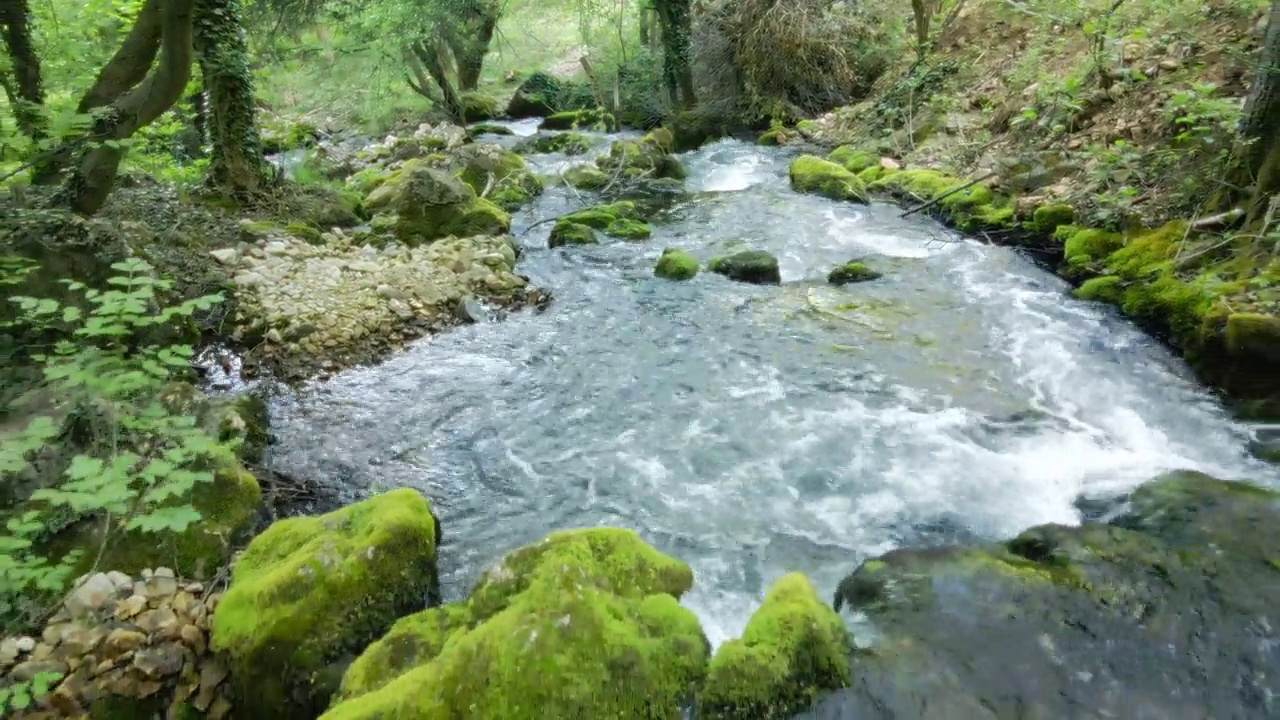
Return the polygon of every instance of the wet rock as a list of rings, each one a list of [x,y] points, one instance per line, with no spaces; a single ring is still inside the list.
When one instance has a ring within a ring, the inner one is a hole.
[[[515,151],[522,153],[560,153],[570,156],[585,154],[591,147],[590,137],[575,132],[549,133],[540,133],[522,141],[515,146]]]
[[[182,670],[184,662],[184,652],[182,646],[176,643],[170,642],[138,650],[134,655],[132,665],[140,671],[144,677],[151,679],[168,677],[176,674]]]
[[[853,145],[845,145],[838,147],[827,156],[826,160],[838,164],[855,175],[868,168],[880,165],[881,161],[880,155]]]
[[[554,248],[569,245],[581,245],[598,244],[599,240],[595,232],[590,226],[561,219],[554,225],[548,239],[548,248]]]
[[[594,109],[581,109],[554,113],[546,117],[539,125],[539,130],[576,130],[609,131],[617,128],[617,122],[612,115],[602,110]]]
[[[106,604],[115,600],[117,593],[117,588],[110,578],[104,573],[97,573],[85,579],[74,588],[65,601],[64,607],[72,618],[79,618],[95,616]]]
[[[629,180],[684,180],[687,176],[687,171],[671,153],[671,134],[662,128],[653,131],[640,140],[617,140],[612,143],[609,154],[596,159],[597,165],[610,176],[616,175]]]
[[[578,165],[565,170],[562,176],[565,183],[580,190],[598,190],[607,187],[612,177],[594,165]]]
[[[452,156],[448,166],[454,172],[478,194],[488,193],[486,197],[506,210],[513,210],[525,205],[545,190],[542,181],[529,170],[524,161],[518,154],[494,144],[486,143],[474,143],[459,149]]]
[[[1198,473],[1182,472],[1159,477],[1131,494],[1127,510],[1110,523],[1087,523],[1078,527],[1051,525],[1034,528],[1004,544],[895,551],[865,563],[840,585],[835,602],[865,612],[880,638],[855,659],[853,688],[820,703],[812,717],[859,716],[866,713],[913,715],[921,708],[947,708],[951,716],[1124,717],[1146,718],[1263,717],[1272,713],[1266,699],[1280,693],[1280,678],[1251,670],[1280,664],[1280,633],[1269,618],[1280,599],[1280,560],[1272,540],[1280,530],[1280,494],[1242,483],[1223,482]]]
[[[848,686],[850,644],[842,619],[818,598],[811,584],[803,575],[792,573],[776,581],[749,622],[741,638],[727,642],[718,649],[709,666],[707,679],[699,698],[699,718],[791,718],[795,712],[807,708],[820,693]]]
[[[313,718],[326,706],[334,685],[323,678],[337,679],[331,667],[379,636],[401,615],[419,608],[438,593],[435,561],[436,525],[427,501],[414,490],[396,490],[319,517],[294,518],[278,521],[252,541],[234,565],[230,587],[218,602],[213,619],[213,648],[227,657],[240,718]]]
[[[866,186],[858,176],[838,163],[808,155],[804,155],[793,161],[790,167],[789,175],[792,188],[799,192],[821,195],[832,199],[864,203],[868,201]]]
[[[506,109],[507,116],[513,119],[521,119],[537,117],[544,117],[554,114],[559,108],[559,99],[564,89],[564,83],[555,77],[543,72],[534,72],[517,87]]]
[[[663,252],[655,267],[654,273],[656,277],[672,280],[689,280],[696,276],[699,270],[699,261],[688,253],[677,249],[667,248]]]
[[[346,671],[337,703],[323,716],[324,720],[358,720],[394,716],[409,717],[539,718],[676,717],[689,689],[703,677],[709,647],[694,615],[677,602],[693,583],[689,567],[648,547],[631,530],[595,529],[554,533],[540,543],[513,552],[484,574],[466,602],[454,603],[402,618],[383,638],[369,647]],[[476,672],[476,658],[483,658],[484,672]]]
[[[869,268],[862,261],[851,261],[832,270],[827,277],[829,283],[835,285],[842,285],[879,279],[883,274]]]
[[[768,284],[777,285],[782,282],[777,258],[769,253],[761,251],[745,251],[728,256],[713,258],[707,267],[711,272],[722,275],[737,281],[756,284]]]

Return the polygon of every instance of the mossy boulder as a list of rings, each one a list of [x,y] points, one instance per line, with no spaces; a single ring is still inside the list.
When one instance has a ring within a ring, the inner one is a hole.
[[[771,284],[776,285],[781,283],[781,276],[777,258],[768,252],[760,251],[744,251],[732,255],[714,258],[709,263],[708,270],[737,281],[755,284]]]
[[[482,135],[487,135],[510,136],[514,135],[514,131],[507,126],[491,123],[479,123],[468,128],[468,135],[475,137]]]
[[[980,184],[964,187],[968,181],[934,170],[922,168],[914,168],[886,173],[868,186],[870,190],[888,191],[896,197],[916,204],[937,200],[933,213],[963,232],[974,232],[985,229],[1001,229],[1014,227],[1016,209],[1010,199]]]
[[[762,604],[749,621],[741,638],[729,641],[718,649],[709,666],[707,678],[698,700],[700,718],[750,718],[757,720],[788,718],[808,707],[820,693],[848,686],[850,681],[849,658],[851,647],[843,620],[819,598],[805,575],[793,573],[782,577],[771,587]]]
[[[582,109],[559,112],[546,117],[539,125],[539,130],[570,130],[611,131],[617,129],[617,123],[613,116],[602,109]]]
[[[652,549],[629,530],[589,529],[553,533],[540,543],[512,552],[482,577],[468,600],[405,618],[354,662],[344,678],[338,702],[323,716],[323,720],[370,720],[395,717],[503,718],[513,720],[626,717],[679,718],[682,704],[704,675],[709,649],[696,617],[677,602],[693,583],[689,567]]]
[[[541,180],[529,170],[522,157],[516,153],[491,143],[472,143],[453,152],[448,166],[468,185],[477,193],[489,192],[488,198],[505,210],[515,210],[527,203],[545,190]]]
[[[1046,525],[1030,529],[1008,542],[894,551],[865,563],[837,590],[837,610],[847,605],[860,611],[877,627],[878,639],[857,656],[853,686],[819,702],[814,711],[820,716],[911,715],[921,707],[945,707],[954,717],[1073,717],[1132,717],[1136,707],[1152,717],[1251,716],[1266,714],[1259,699],[1280,692],[1280,678],[1255,674],[1252,669],[1276,663],[1276,631],[1258,625],[1280,599],[1280,554],[1273,541],[1280,529],[1280,494],[1248,483],[1222,481],[1191,471],[1159,476],[1115,503],[1114,520],[1073,526]]]
[[[263,152],[269,155],[299,149],[314,147],[322,136],[315,125],[305,120],[291,120],[280,118],[268,118],[261,123],[260,136]]]
[[[780,123],[773,123],[770,128],[760,135],[757,139],[756,144],[760,146],[766,146],[768,147],[786,145],[792,142],[797,138],[797,134]]]
[[[688,280],[694,278],[700,269],[698,260],[686,252],[677,249],[667,248],[662,253],[654,269],[654,275],[660,278],[672,280]]]
[[[652,230],[649,224],[639,220],[623,218],[614,221],[607,226],[604,231],[606,235],[622,239],[637,240],[648,239],[652,234]]]
[[[540,133],[519,143],[516,147],[516,152],[527,153],[561,153],[569,156],[580,155],[589,151],[591,146],[591,139],[581,133],[573,132],[563,132],[551,134]]]
[[[836,200],[866,203],[868,199],[865,185],[855,174],[836,163],[810,155],[803,155],[792,162],[789,173],[791,187],[798,192],[816,194]]]
[[[1075,297],[1082,300],[1118,304],[1122,301],[1124,289],[1124,282],[1122,278],[1112,275],[1088,279],[1078,288],[1072,292]]]
[[[1078,278],[1097,271],[1101,262],[1124,245],[1124,238],[1121,234],[1099,229],[1078,227],[1073,225],[1059,225],[1054,232],[1054,239],[1063,246],[1064,266],[1061,273],[1066,276]]]
[[[1071,206],[1064,203],[1051,203],[1036,208],[1032,215],[1031,226],[1035,231],[1046,235],[1053,234],[1060,226],[1071,225],[1075,220],[1075,211]]]
[[[1235,356],[1263,358],[1270,362],[1280,363],[1280,316],[1238,312],[1228,315],[1225,327],[1225,346],[1228,353]]]
[[[851,145],[839,146],[827,156],[827,160],[842,166],[847,170],[855,174],[859,173],[869,168],[879,166],[880,160],[880,155]]]
[[[882,274],[868,267],[862,261],[852,261],[836,267],[828,274],[827,279],[830,284],[837,285],[842,285],[873,280],[880,278]]]
[[[671,136],[664,130],[658,129],[639,140],[619,140],[613,142],[608,155],[599,157],[596,161],[600,168],[611,175],[618,174],[625,178],[657,180],[663,179],[682,180],[687,177],[687,171],[669,151]]]
[[[462,105],[464,120],[469,123],[490,120],[498,116],[498,108],[497,101],[494,97],[478,91],[470,91],[459,94]]]
[[[611,178],[608,174],[594,165],[583,164],[572,167],[564,171],[563,176],[564,182],[573,187],[582,190],[599,190],[608,186]]]
[[[731,133],[730,124],[723,118],[711,113],[696,110],[680,112],[665,125],[672,139],[671,151],[676,152],[685,152],[695,150],[712,140],[728,137]]]
[[[639,212],[635,203],[631,201],[620,201],[616,202],[598,205],[564,215],[559,220],[584,225],[597,230],[605,231],[612,225],[621,220],[640,220]]]
[[[415,491],[406,489],[382,494],[320,517],[299,517],[278,521],[251,542],[233,566],[230,586],[219,602],[212,621],[212,646],[226,657],[231,670],[237,718],[312,718],[322,711],[336,687],[337,671],[349,657],[383,634],[399,617],[419,609],[438,594],[435,552],[440,533],[427,500]]]
[[[588,225],[561,219],[554,224],[548,239],[548,248],[554,248],[569,245],[582,245],[599,244],[599,240],[594,229]]]
[[[550,74],[543,72],[534,72],[517,87],[506,109],[506,115],[513,119],[522,119],[536,117],[544,117],[554,114],[559,108],[558,98],[564,92],[564,83]]]
[[[502,209],[490,201],[478,198],[471,186],[444,170],[428,166],[424,160],[411,160],[368,195],[365,206],[374,211],[385,211],[395,217],[391,225],[394,236],[405,244],[416,245],[452,235],[460,236],[505,234],[510,228],[510,218]]]

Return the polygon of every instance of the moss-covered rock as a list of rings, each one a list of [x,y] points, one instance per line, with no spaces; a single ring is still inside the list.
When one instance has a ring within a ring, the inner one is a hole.
[[[519,143],[516,147],[516,152],[529,153],[561,153],[569,156],[580,155],[589,151],[591,147],[591,139],[584,135],[576,132],[561,132],[563,133],[546,134],[540,133]]]
[[[796,133],[780,123],[776,122],[770,125],[770,128],[757,137],[756,144],[760,146],[777,146],[786,145],[794,141],[797,137]]]
[[[882,274],[869,268],[862,261],[851,261],[835,268],[828,274],[827,279],[830,284],[839,285],[868,281],[880,278]]]
[[[620,220],[640,220],[639,212],[635,203],[631,201],[619,201],[613,203],[598,205],[562,216],[559,220],[587,226],[597,230],[606,231],[612,225]]]
[[[865,203],[868,199],[865,185],[855,174],[836,163],[810,155],[803,155],[792,162],[789,173],[791,187],[798,192],[816,194],[836,200],[860,202]]]
[[[728,137],[731,133],[731,129],[726,119],[709,112],[695,110],[682,112],[669,120],[666,127],[672,139],[671,151],[676,152],[686,152],[695,150],[712,140]]]
[[[514,136],[514,131],[510,128],[502,125],[491,123],[479,123],[468,128],[468,134],[473,137],[483,135]]]
[[[564,92],[564,82],[545,72],[535,72],[523,81],[516,90],[508,104],[506,111],[507,116],[513,119],[522,119],[536,117],[544,117],[554,114],[559,108],[559,98]]]
[[[879,179],[870,184],[869,189],[887,191],[896,197],[915,203],[937,201],[933,212],[961,231],[974,232],[985,229],[1004,229],[1016,226],[1014,203],[1008,198],[994,193],[991,189],[980,184],[964,187],[969,182],[932,169],[915,168],[884,173]]]
[[[602,170],[593,165],[584,164],[572,167],[564,171],[563,178],[568,185],[581,190],[598,190],[607,187],[610,181],[610,176]]]
[[[613,116],[602,109],[582,109],[559,112],[546,117],[539,126],[539,130],[570,130],[609,131],[617,129],[617,123]]]
[[[579,245],[600,244],[594,229],[590,226],[564,219],[560,219],[556,222],[551,231],[548,240],[548,248],[554,248],[569,245]]]
[[[709,648],[695,616],[677,602],[693,581],[689,568],[646,545],[632,531],[592,529],[554,533],[540,543],[511,553],[482,577],[468,600],[407,617],[357,659],[343,679],[340,700],[323,716],[324,720],[358,720],[397,717],[507,718],[511,720],[626,717],[679,718],[681,703],[703,676]]]
[[[837,148],[828,155],[826,159],[839,165],[851,172],[857,174],[869,168],[878,166],[880,162],[880,155],[851,145],[844,145]]]
[[[597,164],[610,175],[618,174],[625,178],[665,179],[684,180],[687,176],[687,171],[669,151],[670,134],[660,128],[639,140],[619,140],[613,142],[608,155],[597,158]]]
[[[469,123],[490,120],[498,116],[497,100],[493,97],[478,91],[469,91],[460,94],[459,98],[462,104],[464,120]]]
[[[1054,232],[1055,241],[1062,244],[1065,264],[1061,273],[1068,277],[1078,278],[1098,271],[1100,262],[1124,245],[1124,239],[1122,235],[1104,230],[1078,227],[1073,225],[1059,225]]]
[[[504,234],[510,227],[510,218],[500,207],[485,199],[479,199],[471,186],[446,171],[431,167],[421,160],[411,160],[366,197],[366,207],[394,215],[393,232],[397,239],[407,244],[414,245],[452,235],[459,236]]]
[[[747,625],[742,638],[728,641],[718,649],[709,666],[707,679],[699,698],[699,717],[762,720],[790,717],[809,706],[821,692],[846,687],[850,680],[849,656],[851,648],[843,622],[835,612],[819,599],[807,577],[793,572],[776,581]]]
[[[737,281],[756,284],[771,284],[776,285],[782,282],[777,258],[772,254],[762,251],[745,251],[731,255],[712,259],[708,266],[708,270]]]
[[[1179,472],[1157,478],[1136,490],[1111,523],[1090,522],[1075,527],[1048,525],[1033,528],[1005,543],[895,551],[869,561],[839,585],[836,608],[849,605],[865,613],[880,634],[875,643],[857,656],[853,686],[818,704],[819,716],[863,717],[870,711],[899,716],[924,707],[946,707],[955,717],[1069,717],[1084,709],[1091,717],[1131,716],[1137,707],[1154,717],[1250,716],[1263,706],[1257,700],[1280,691],[1280,678],[1257,676],[1250,668],[1275,662],[1274,631],[1264,630],[1269,640],[1258,642],[1258,619],[1280,600],[1280,556],[1272,540],[1280,529],[1280,494],[1250,484],[1217,480],[1197,473]]]
[[[230,586],[218,604],[212,622],[212,645],[229,659],[238,718],[311,718],[324,708],[335,687],[334,668],[387,630],[398,617],[423,607],[438,592],[435,559],[439,530],[426,500],[416,491],[405,489],[383,494],[323,516],[280,520],[254,539],[234,565]]]
[[[688,253],[677,249],[667,248],[663,252],[656,265],[654,271],[656,277],[672,280],[688,280],[694,278],[697,274],[700,266],[698,260]]]
[[[1071,225],[1075,220],[1075,211],[1071,206],[1063,203],[1053,203],[1037,207],[1032,215],[1031,226],[1035,231],[1046,235],[1053,234],[1060,226]]]
[[[1228,353],[1235,356],[1248,357],[1260,357],[1272,362],[1280,363],[1280,317],[1258,313],[1238,313],[1230,313],[1227,318],[1225,328],[1225,346]]]
[[[607,226],[604,231],[606,235],[622,239],[637,240],[648,239],[652,234],[652,230],[648,223],[639,220],[623,218],[614,221]]]
[[[521,156],[492,143],[473,143],[458,149],[450,157],[448,165],[459,177],[477,193],[490,192],[486,197],[505,210],[515,210],[527,203],[545,190],[542,181],[530,171]]]
[[[1123,299],[1124,283],[1123,279],[1117,276],[1102,276],[1087,280],[1080,287],[1073,291],[1074,296],[1082,300],[1118,304]]]
[[[319,130],[311,123],[305,120],[292,120],[268,117],[261,123],[260,134],[263,153],[269,155],[299,149],[314,147],[321,137]]]

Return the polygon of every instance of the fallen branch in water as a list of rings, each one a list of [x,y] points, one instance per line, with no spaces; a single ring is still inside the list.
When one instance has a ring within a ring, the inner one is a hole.
[[[908,210],[899,216],[904,218],[934,206],[946,198],[965,190],[996,175],[994,171],[987,173],[964,184],[945,192],[929,201]]]

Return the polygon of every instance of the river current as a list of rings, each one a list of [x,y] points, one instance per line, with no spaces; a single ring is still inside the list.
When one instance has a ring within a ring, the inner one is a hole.
[[[429,496],[445,528],[439,563],[445,599],[463,598],[482,569],[505,553],[557,529],[603,525],[627,527],[694,568],[696,586],[682,601],[699,615],[713,645],[739,634],[771,581],[786,571],[804,571],[828,599],[839,580],[867,557],[899,546],[1006,537],[1037,523],[1079,523],[1079,497],[1113,497],[1166,470],[1189,467],[1217,475],[1280,483],[1275,469],[1248,456],[1248,434],[1173,354],[1109,309],[1071,299],[1065,283],[1012,250],[962,238],[926,217],[903,218],[893,204],[858,206],[793,193],[786,182],[791,151],[722,140],[680,158],[691,173],[684,194],[653,219],[653,239],[547,250],[547,220],[594,201],[583,193],[555,186],[513,220],[524,253],[518,270],[556,296],[549,309],[471,325],[417,343],[383,363],[316,381],[273,401],[274,466],[291,474],[317,479],[355,499],[368,492],[410,486]],[[703,260],[739,249],[765,249],[781,259],[782,287],[751,286],[706,273],[685,284],[655,279],[651,267],[666,246],[683,248]],[[882,279],[835,289],[824,282],[829,268],[856,257],[885,274]],[[550,173],[589,158],[529,155],[534,170]],[[512,123],[518,135],[534,131],[531,123]]]

